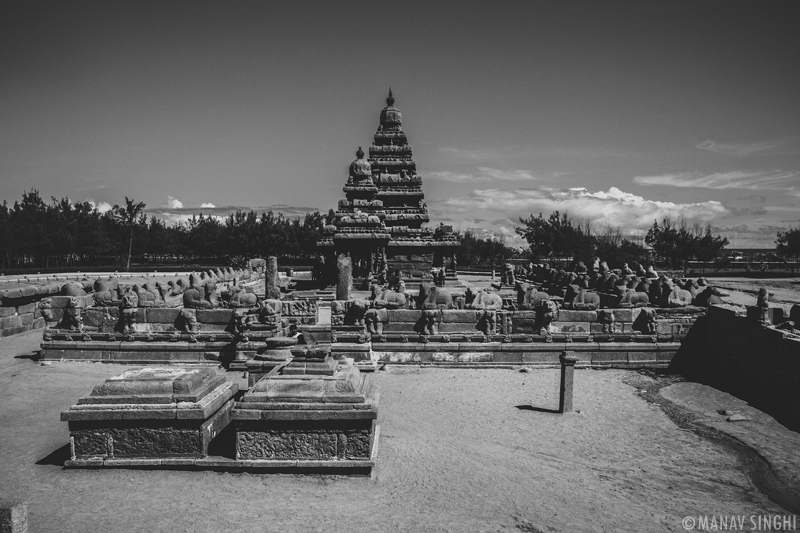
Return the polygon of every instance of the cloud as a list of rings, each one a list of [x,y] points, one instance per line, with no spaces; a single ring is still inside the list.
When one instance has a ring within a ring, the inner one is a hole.
[[[538,188],[496,189],[476,189],[469,196],[457,197],[428,203],[435,216],[462,219],[478,214],[486,218],[518,218],[540,213],[546,216],[554,211],[567,212],[572,217],[589,220],[600,226],[608,224],[619,227],[625,233],[640,232],[650,227],[657,218],[667,215],[677,218],[681,216],[691,221],[706,222],[729,212],[718,200],[694,203],[678,203],[649,200],[613,187],[606,191],[591,192],[584,188],[560,189],[542,187]]]
[[[100,213],[104,213],[110,211],[114,207],[109,203],[104,201],[96,202],[92,199],[86,199],[85,201],[89,203],[93,208],[97,209]]]
[[[743,156],[777,147],[785,143],[779,141],[742,144],[730,144],[718,143],[712,140],[707,140],[697,144],[695,148],[721,154],[739,156]]]
[[[730,211],[732,216],[752,216],[765,215],[768,211],[763,207],[752,207],[748,206],[744,207],[726,206]]]
[[[447,171],[430,173],[425,177],[454,182],[468,182],[497,180],[506,181],[518,181],[533,180],[537,179],[528,171],[522,170],[503,171],[499,169],[484,167],[478,167],[479,174],[461,174]]]
[[[204,203],[202,203],[200,207],[203,208],[213,208],[217,207],[212,203],[208,202]]]
[[[800,172],[790,171],[772,170],[774,171],[733,171],[713,174],[689,173],[668,174],[657,176],[637,176],[632,180],[639,185],[656,185],[680,187],[693,187],[713,189],[779,190],[795,191],[799,184],[798,179]]]
[[[168,196],[168,200],[166,205],[163,207],[167,207],[173,209],[180,209],[184,208],[184,204],[179,200],[178,199],[171,196]]]

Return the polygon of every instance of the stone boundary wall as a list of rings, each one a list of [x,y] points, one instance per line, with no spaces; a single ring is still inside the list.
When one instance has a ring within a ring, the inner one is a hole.
[[[529,364],[557,365],[562,351],[575,352],[579,366],[634,368],[656,367],[663,368],[668,366],[694,322],[706,312],[705,308],[640,308],[606,309],[598,311],[560,309],[557,317],[543,334],[534,311],[496,311],[496,331],[487,335],[481,330],[484,310],[436,310],[434,334],[426,333],[423,311],[406,309],[380,310],[362,323],[358,315],[353,316],[350,302],[338,301],[332,304],[331,340],[334,357],[351,357],[357,362],[419,363],[490,366],[494,365]],[[646,316],[656,314],[652,333]],[[614,322],[607,322],[608,312],[613,312]],[[604,314],[607,321],[600,322]]]
[[[50,327],[44,331],[41,358],[45,360],[66,360],[142,364],[192,363],[199,364],[217,364],[231,361],[239,353],[253,354],[262,349],[267,338],[287,334],[292,324],[313,328],[316,323],[317,305],[316,300],[283,300],[279,323],[272,326],[257,323],[251,330],[241,331],[237,328],[236,312],[249,310],[222,308],[192,310],[197,322],[189,329],[182,314],[182,308],[149,307],[135,309],[136,319],[135,332],[123,333],[123,325],[118,307],[92,307],[92,295],[79,297],[84,305],[81,312],[84,327],[82,331],[71,331],[56,327]],[[53,297],[52,315],[59,319],[63,314],[63,309],[70,297]]]
[[[18,334],[35,329],[43,329],[48,325],[38,304],[42,299],[53,297],[61,292],[63,283],[54,282],[44,285],[27,285],[22,287],[0,290],[0,337]]]
[[[106,279],[111,275],[122,281],[141,278],[168,279],[182,277],[187,278],[192,272],[186,272],[122,273],[91,273],[92,278],[88,281],[85,274],[77,275],[68,274],[28,276],[15,278],[3,277],[2,283],[19,283],[23,286],[4,289],[0,288],[0,337],[13,335],[36,329],[42,329],[56,324],[63,316],[63,310],[71,296],[61,296],[63,287],[68,281],[81,283],[88,295],[79,297],[84,308],[93,306],[92,294],[94,281],[99,278]],[[52,312],[44,311],[37,305],[45,298],[52,298]],[[243,282],[244,286],[260,281],[257,276]],[[229,282],[218,282],[219,289],[226,289]],[[179,306],[181,302],[179,297],[175,301],[175,306]]]
[[[706,372],[712,372],[754,392],[769,395],[771,400],[780,402],[789,410],[796,412],[800,407],[800,397],[797,393],[800,388],[800,334],[778,329],[773,325],[763,323],[725,307],[713,306],[709,308],[704,341],[700,350],[695,353],[701,360],[696,362]],[[770,309],[773,323],[779,324],[784,321],[779,309]],[[800,320],[800,306],[794,306],[791,318]]]

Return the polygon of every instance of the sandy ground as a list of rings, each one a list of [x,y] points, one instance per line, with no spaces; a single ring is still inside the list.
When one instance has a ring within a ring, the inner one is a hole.
[[[682,517],[699,515],[785,513],[756,490],[729,449],[679,428],[655,405],[646,402],[623,380],[642,377],[628,371],[577,370],[575,404],[580,413],[560,415],[546,411],[557,406],[558,370],[515,371],[392,367],[375,375],[381,389],[381,439],[377,470],[373,479],[167,471],[109,470],[66,470],[54,464],[37,464],[68,442],[67,424],[59,421],[59,414],[103,379],[130,367],[85,363],[54,363],[43,367],[26,357],[37,347],[40,331],[0,340],[0,496],[28,500],[31,532],[80,531],[303,531],[602,532],[679,532]]]
[[[788,278],[759,279],[741,278],[707,278],[710,284],[718,286],[724,291],[731,294],[724,299],[738,305],[756,305],[758,290],[765,287],[769,292],[770,304],[784,308],[788,315],[788,310],[794,305],[800,304],[800,277],[792,277]]]

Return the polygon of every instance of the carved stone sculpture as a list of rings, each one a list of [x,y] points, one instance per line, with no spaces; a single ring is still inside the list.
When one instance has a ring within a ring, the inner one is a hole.
[[[365,325],[366,314],[368,309],[370,308],[370,303],[368,300],[358,299],[348,301],[348,308],[345,317],[345,324],[350,325],[358,325],[362,326]]]
[[[503,301],[501,296],[494,292],[490,292],[484,289],[475,289],[471,287],[468,287],[465,294],[465,308],[470,309],[478,309],[501,310],[503,307]]]
[[[613,325],[615,321],[615,317],[613,311],[609,309],[602,309],[598,311],[598,315],[597,322],[602,325],[602,332],[609,334],[613,332]]]
[[[419,294],[417,304],[419,309],[450,309],[454,308],[452,296],[449,291],[436,286],[431,283],[420,283]]]
[[[514,266],[509,263],[505,263],[503,270],[501,274],[501,284],[508,285],[515,285],[516,281],[514,271]]]
[[[94,293],[93,298],[96,306],[101,307],[120,306],[121,300],[108,280],[97,279],[94,283]]]
[[[196,309],[191,309],[183,308],[180,312],[181,325],[184,332],[189,333],[196,333],[200,331],[200,326],[197,320]]]
[[[383,328],[385,323],[388,322],[388,311],[384,308],[379,309],[373,308],[366,310],[364,316],[364,320],[368,333],[379,335],[383,333]]]
[[[259,301],[258,296],[254,293],[247,293],[241,286],[231,285],[226,292],[222,295],[222,299],[226,306],[230,308],[249,308],[256,307]]]
[[[281,320],[281,314],[283,305],[281,301],[276,299],[267,299],[260,302],[259,315],[259,319],[262,324],[270,325],[276,327],[280,326]]]
[[[534,328],[538,330],[540,334],[545,335],[550,333],[552,321],[557,320],[558,316],[558,305],[553,300],[543,300],[535,307],[536,317]]]
[[[567,286],[566,293],[564,299],[564,307],[568,309],[581,310],[593,310],[600,307],[600,297],[598,293],[594,291],[590,291],[576,284]]]
[[[662,302],[666,295],[666,306],[671,307],[683,307],[691,305],[692,301],[692,296],[690,292],[680,288],[671,280],[667,279],[663,282],[664,290],[664,295],[662,295]]]
[[[83,320],[81,312],[81,300],[76,297],[71,297],[64,309],[62,320],[60,325],[61,327],[70,331],[74,331],[83,332]]]
[[[170,296],[178,296],[182,295],[189,286],[188,281],[182,278],[175,280],[169,280],[168,285],[170,288]]]
[[[155,294],[141,287],[137,283],[133,287],[133,291],[136,292],[138,299],[138,307],[154,307],[155,305],[156,298]]]
[[[200,277],[194,274],[190,274],[189,288],[183,291],[183,306],[190,309],[201,308],[210,308],[213,306],[211,302],[206,299],[206,289],[201,284]]]
[[[136,331],[137,317],[138,312],[137,310],[139,302],[138,296],[132,288],[125,292],[122,298],[120,314],[123,324],[123,334],[130,335]]]
[[[82,296],[86,295],[83,284],[78,282],[72,281],[68,281],[62,286],[61,291],[61,295],[68,296]]]
[[[543,301],[550,300],[550,296],[548,293],[537,290],[536,286],[518,282],[516,283],[517,299],[517,307],[521,310],[530,310],[534,309]]]
[[[723,303],[722,297],[723,293],[719,291],[716,287],[710,286],[706,286],[704,290],[699,293],[693,301],[693,304],[702,307],[708,307],[712,305],[717,305]]]
[[[405,308],[407,304],[407,299],[405,294],[382,288],[376,285],[371,285],[371,299],[375,308],[382,309],[394,309]]]

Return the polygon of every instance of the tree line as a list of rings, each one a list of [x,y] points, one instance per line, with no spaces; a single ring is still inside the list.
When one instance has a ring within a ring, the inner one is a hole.
[[[317,211],[300,218],[290,218],[271,212],[238,211],[223,218],[199,215],[187,221],[168,224],[162,219],[144,214],[145,204],[126,197],[124,203],[102,213],[90,202],[73,202],[65,198],[45,202],[37,190],[31,189],[10,207],[5,200],[0,206],[0,269],[130,267],[131,259],[150,264],[184,264],[202,262],[221,264],[242,264],[249,258],[276,255],[285,261],[312,262],[317,255],[316,244],[325,224],[330,223],[334,214],[331,209],[326,216]],[[497,239],[482,237],[469,229],[463,234],[457,258],[460,267],[496,265],[508,259],[519,258],[535,261],[557,258],[570,258],[587,262],[598,256],[614,269],[631,262],[646,263],[658,261],[671,267],[680,267],[687,260],[713,261],[721,258],[728,240],[714,234],[710,225],[690,224],[685,220],[666,216],[656,221],[643,238],[625,236],[618,227],[608,225],[598,228],[587,222],[556,211],[545,217],[541,214],[520,219],[522,226],[515,231],[527,241],[530,249],[523,251],[508,247]],[[776,242],[778,254],[800,259],[800,227],[778,232]]]
[[[127,198],[124,204],[115,206],[109,211],[101,212],[90,202],[72,202],[65,198],[45,202],[36,189],[22,194],[22,199],[11,206],[5,201],[0,206],[0,269],[73,268],[106,266],[129,267],[133,256],[139,262],[154,264],[184,264],[208,260],[221,264],[243,264],[246,259],[271,255],[299,259],[314,259],[315,246],[326,218],[318,212],[308,213],[302,218],[294,219],[270,212],[238,211],[223,218],[199,215],[187,221],[170,224],[155,216],[147,217],[144,203]]]
[[[672,268],[682,267],[687,260],[713,261],[720,257],[729,240],[714,234],[710,224],[690,224],[684,219],[675,220],[665,215],[660,221],[656,220],[643,239],[623,235],[620,228],[609,225],[597,229],[589,221],[572,218],[568,214],[555,211],[546,218],[541,214],[519,219],[523,226],[515,229],[529,243],[532,259],[567,258],[587,263],[597,257],[607,262],[610,267],[619,268],[625,263],[645,264],[658,262]]]

